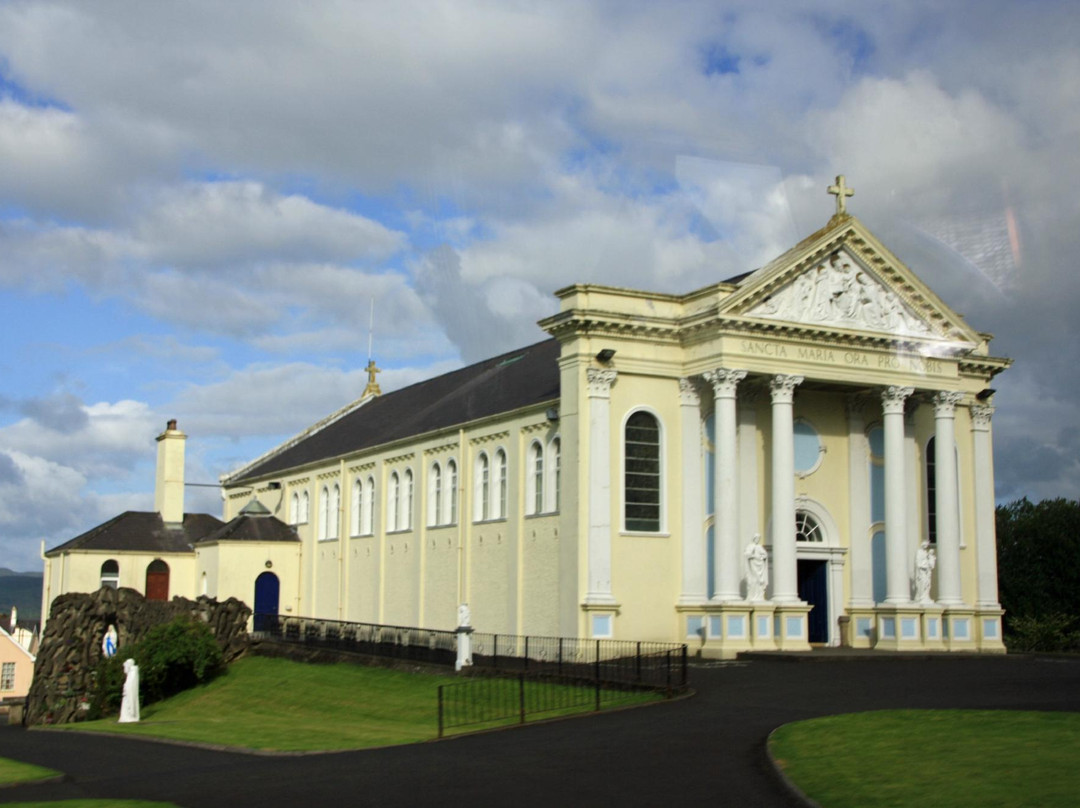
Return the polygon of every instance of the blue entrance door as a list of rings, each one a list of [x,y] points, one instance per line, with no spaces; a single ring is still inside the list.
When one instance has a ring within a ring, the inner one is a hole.
[[[272,631],[276,625],[279,606],[279,593],[280,587],[278,578],[274,573],[264,572],[257,577],[255,584],[253,630],[258,631]]]
[[[799,598],[812,605],[808,618],[808,640],[812,643],[828,643],[828,619],[827,560],[798,560],[797,566]]]

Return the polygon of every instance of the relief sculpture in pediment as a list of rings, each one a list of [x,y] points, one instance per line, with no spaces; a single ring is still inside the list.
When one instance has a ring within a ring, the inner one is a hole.
[[[836,252],[747,312],[748,316],[910,335],[927,335],[931,333],[926,323],[911,311],[895,292],[885,286],[842,252]]]

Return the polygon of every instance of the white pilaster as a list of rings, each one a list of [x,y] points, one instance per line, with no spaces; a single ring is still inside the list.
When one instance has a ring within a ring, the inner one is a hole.
[[[716,591],[713,599],[719,601],[738,600],[740,596],[741,565],[737,539],[738,519],[736,405],[736,389],[739,382],[747,376],[746,371],[720,368],[704,373],[704,378],[712,385],[715,399],[715,418],[716,436],[714,456],[715,466],[714,482],[716,511],[715,518],[716,551],[714,555]]]
[[[705,547],[702,448],[700,397],[691,379],[681,378],[679,382],[682,446],[682,516],[682,590],[679,600],[680,605],[702,604],[707,598],[707,556]]]
[[[798,602],[797,565],[795,535],[795,490],[793,416],[793,402],[794,388],[803,382],[803,376],[777,375],[770,382],[772,405],[772,508],[773,602]]]
[[[938,601],[944,605],[957,605],[963,603],[961,591],[958,491],[955,444],[955,409],[962,396],[959,392],[946,391],[937,393],[934,397],[935,423],[935,486],[938,592]]]
[[[585,600],[586,604],[614,604],[611,579],[611,533],[610,391],[617,375],[615,369],[586,368],[589,409],[588,588]]]
[[[910,587],[907,556],[905,476],[904,449],[904,402],[913,392],[913,388],[891,386],[882,391],[885,450],[885,518],[887,585],[885,602],[889,604],[905,604],[910,602]]]
[[[869,607],[873,605],[873,578],[870,529],[871,525],[870,501],[871,497],[869,468],[870,456],[869,442],[866,433],[866,423],[863,409],[864,403],[861,398],[854,396],[847,400],[848,428],[848,468],[849,490],[851,586],[850,604],[855,607]]]
[[[998,598],[998,582],[996,556],[996,539],[991,420],[994,410],[993,406],[976,404],[970,407],[972,425],[974,474],[975,534],[977,573],[977,606],[981,609],[1000,609]]]

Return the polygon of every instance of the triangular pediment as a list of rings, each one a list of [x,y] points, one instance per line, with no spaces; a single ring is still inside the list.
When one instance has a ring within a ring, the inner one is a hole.
[[[944,340],[971,348],[980,343],[981,337],[918,278],[915,273],[882,245],[854,216],[836,217],[828,226],[739,282],[739,288],[722,302],[720,313],[800,327],[866,332],[893,339],[910,340]]]

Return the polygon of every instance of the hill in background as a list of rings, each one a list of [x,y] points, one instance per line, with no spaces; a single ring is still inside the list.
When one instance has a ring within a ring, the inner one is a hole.
[[[40,620],[43,574],[35,572],[16,572],[6,568],[0,568],[0,613],[8,613],[13,605],[18,608],[18,620]]]

